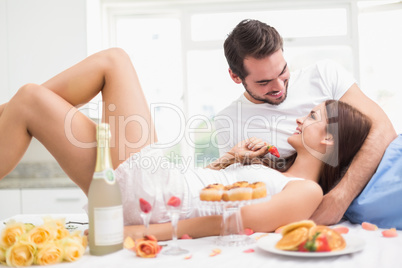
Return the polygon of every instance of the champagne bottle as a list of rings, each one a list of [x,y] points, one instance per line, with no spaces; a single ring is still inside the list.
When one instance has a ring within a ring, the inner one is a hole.
[[[109,125],[101,122],[97,127],[97,154],[95,171],[89,188],[88,197],[89,229],[89,246],[91,255],[105,255],[119,250],[123,248],[124,229],[122,200],[119,185],[115,179],[113,167],[111,162],[110,149],[109,145],[111,135]]]

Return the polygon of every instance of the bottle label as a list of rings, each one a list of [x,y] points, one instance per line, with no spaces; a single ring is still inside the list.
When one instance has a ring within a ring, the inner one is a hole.
[[[123,210],[122,205],[118,206],[99,208],[94,208],[94,223],[95,237],[94,241],[95,245],[100,246],[106,246],[119,244],[123,242],[124,236]]]
[[[113,169],[110,168],[99,172],[95,172],[93,176],[93,179],[104,179],[107,183],[112,184],[116,183],[115,182],[115,177]]]

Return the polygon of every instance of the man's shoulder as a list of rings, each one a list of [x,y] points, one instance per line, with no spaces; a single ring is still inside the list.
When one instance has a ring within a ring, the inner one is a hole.
[[[237,110],[239,106],[243,106],[250,103],[245,97],[243,93],[237,98],[228,105],[217,113],[216,115],[219,116],[231,114]]]
[[[307,67],[306,68],[312,70],[310,71],[324,75],[330,73],[337,72],[344,68],[342,65],[334,60],[330,59],[322,59]]]
[[[292,74],[299,74],[303,73],[304,75],[307,73],[311,73],[329,68],[333,69],[334,68],[338,68],[340,65],[336,62],[334,60],[328,59],[322,59],[315,62],[304,66],[300,68],[298,68],[293,71],[292,70]]]

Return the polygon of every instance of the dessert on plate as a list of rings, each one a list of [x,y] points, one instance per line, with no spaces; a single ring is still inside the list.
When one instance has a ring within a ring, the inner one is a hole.
[[[283,227],[281,233],[282,237],[275,246],[277,249],[290,251],[311,252],[321,252],[338,251],[344,249],[346,246],[346,242],[340,233],[326,226],[320,225],[316,225],[312,220],[305,220],[289,224]]]

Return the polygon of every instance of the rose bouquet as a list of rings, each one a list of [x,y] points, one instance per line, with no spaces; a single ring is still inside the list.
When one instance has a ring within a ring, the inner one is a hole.
[[[87,240],[86,236],[82,236],[80,231],[76,231],[71,233],[65,228],[65,221],[61,219],[57,219],[45,218],[43,224],[39,226],[17,222],[12,220],[7,223],[0,236],[0,263],[15,267],[28,266],[33,264],[44,265],[56,264],[65,261],[73,262],[77,260],[84,254],[87,244]]]

